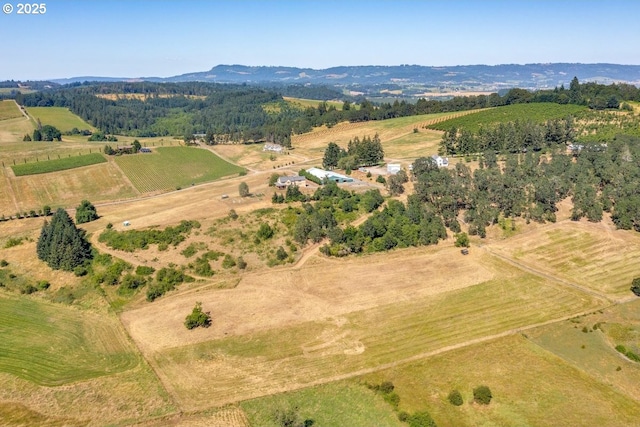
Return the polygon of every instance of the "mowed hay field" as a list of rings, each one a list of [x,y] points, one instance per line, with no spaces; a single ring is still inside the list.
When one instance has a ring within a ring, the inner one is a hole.
[[[515,335],[460,349],[365,376],[360,381],[377,384],[383,381],[392,381],[400,398],[399,410],[411,412],[427,409],[439,427],[512,426],[554,427],[559,426],[606,426],[610,427],[635,426],[640,418],[640,407],[637,400],[618,391],[608,383],[601,381],[520,335]],[[488,406],[474,405],[472,390],[480,385],[490,386],[493,398]],[[460,390],[464,401],[462,406],[457,407],[449,403],[447,396],[452,389]],[[591,350],[577,350],[585,353]],[[625,375],[625,369],[619,375]]]
[[[134,155],[125,155],[116,157],[115,162],[130,180],[137,190],[143,193],[189,186],[193,184],[211,181],[242,172],[244,169],[227,162],[208,150],[194,147],[158,147],[151,153],[141,153]]]
[[[23,117],[23,115],[16,103],[12,100],[4,100],[0,102],[0,121],[10,119],[18,118]]]
[[[134,367],[140,362],[114,318],[84,312],[54,304],[50,304],[25,298],[16,298],[3,295],[0,298],[0,323],[6,327],[0,346],[0,372],[5,372],[41,385],[59,385],[100,376],[110,373],[121,372]]]
[[[633,278],[640,276],[640,266],[637,262],[640,256],[640,234],[616,229],[607,217],[600,223],[564,221],[538,228],[533,232],[526,232],[490,246],[494,249],[540,271],[544,271],[571,282],[580,284],[609,295],[615,298],[625,298],[631,296],[629,289]]]
[[[165,383],[169,383],[177,400],[185,409],[195,410],[340,379],[439,352],[443,348],[466,344],[490,335],[509,333],[514,329],[598,308],[602,302],[581,292],[562,288],[484,255],[472,268],[491,272],[500,278],[467,282],[464,288],[421,295],[420,291],[430,286],[431,275],[409,270],[394,273],[396,279],[406,274],[415,288],[406,287],[396,294],[383,294],[377,302],[371,289],[372,307],[362,308],[359,286],[394,287],[386,281],[375,282],[377,270],[369,265],[369,276],[346,281],[339,279],[323,283],[317,271],[310,270],[305,283],[303,277],[292,281],[289,288],[262,282],[260,292],[247,293],[242,282],[235,289],[220,291],[205,291],[175,298],[151,310],[147,308],[123,313],[122,319],[136,342],[154,362]],[[182,321],[196,300],[202,302],[205,310],[212,311],[213,327],[180,338],[172,329],[184,336]],[[342,278],[351,276],[352,265],[342,271]],[[452,259],[452,248],[442,254],[442,258]],[[185,341],[202,341],[194,344],[180,345]],[[390,261],[388,269],[398,266]],[[160,331],[167,336],[161,342]]]
[[[168,397],[128,339],[121,326],[114,316],[47,302],[29,297],[18,297],[5,293],[0,293],[0,322],[2,333],[0,344],[0,402],[19,402],[25,407],[18,411],[24,417],[21,425],[49,425],[43,421],[51,419],[53,425],[67,425],[86,424],[88,420],[122,420],[134,417],[147,417],[172,410]],[[16,408],[0,405],[0,424],[5,425],[5,419],[16,416]],[[54,424],[59,417],[68,421]]]
[[[68,108],[62,107],[28,107],[27,111],[31,118],[36,121],[39,119],[42,125],[51,125],[59,129],[62,133],[70,131],[75,128],[79,130],[87,129],[93,131],[97,130],[92,126],[83,120],[78,116],[72,113]]]
[[[0,199],[16,200],[18,206],[12,203],[6,207],[10,210],[4,214],[14,214],[16,210],[25,211],[41,209],[45,204],[54,207],[74,207],[83,199],[88,199],[94,203],[105,201],[123,199],[134,197],[139,194],[131,185],[118,167],[112,162],[105,163],[52,173],[29,176],[13,177],[7,181],[8,185],[0,190]]]
[[[377,133],[380,137],[385,153],[385,157],[396,158],[404,158],[414,156],[418,153],[423,156],[428,156],[437,153],[437,147],[441,138],[442,132],[424,129],[425,126],[468,114],[473,114],[481,110],[473,110],[463,112],[430,114],[392,119],[381,121],[373,121],[354,123],[342,122],[330,128],[323,126],[315,129],[309,133],[292,136],[292,144],[295,154],[304,155],[310,158],[322,158],[325,148],[329,142],[334,142],[346,149],[348,142],[357,136],[361,139],[367,135],[372,137]],[[409,136],[414,133],[414,129],[418,129],[417,135]],[[398,141],[398,145],[394,148],[394,141]]]

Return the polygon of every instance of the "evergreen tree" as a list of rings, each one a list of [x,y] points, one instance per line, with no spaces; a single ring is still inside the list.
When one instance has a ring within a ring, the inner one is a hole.
[[[340,157],[340,148],[335,142],[330,142],[327,147],[324,154],[323,163],[323,167],[330,170],[338,166],[338,161]]]
[[[92,257],[91,248],[89,243],[86,239],[84,230],[78,229],[75,225],[70,217],[64,209],[59,208],[53,216],[50,223],[45,220],[41,233],[37,243],[37,254],[38,258],[44,261],[53,269],[59,269],[70,271]]]

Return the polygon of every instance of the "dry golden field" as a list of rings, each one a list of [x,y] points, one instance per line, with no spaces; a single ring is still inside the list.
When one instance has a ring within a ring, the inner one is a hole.
[[[268,222],[277,229],[272,245],[282,245],[288,236],[270,197],[274,190],[266,185],[271,172],[294,173],[304,164],[318,164],[329,140],[344,146],[354,136],[380,134],[388,159],[403,161],[436,153],[441,134],[421,127],[446,115],[433,115],[387,122],[342,124],[294,137],[292,153],[271,159],[256,145],[218,145],[210,150],[250,170],[248,174],[159,194],[141,195],[129,182],[114,162],[44,175],[35,180],[12,177],[10,167],[2,168],[0,202],[7,215],[46,204],[73,207],[90,193],[101,218],[83,226],[98,249],[135,264],[160,268],[169,264],[187,265],[192,259],[180,253],[190,245],[247,257],[248,270],[216,268],[216,275],[185,284],[150,304],[141,292],[114,309],[111,289],[101,294],[89,285],[86,296],[71,306],[46,302],[46,296],[14,296],[0,289],[0,298],[19,298],[27,306],[53,307],[46,326],[67,333],[76,322],[87,331],[102,316],[122,342],[127,358],[137,363],[123,370],[71,381],[61,386],[44,385],[0,370],[0,424],[26,425],[250,426],[250,419],[269,418],[242,408],[269,411],[272,396],[294,400],[310,388],[346,383],[351,396],[367,394],[352,389],[353,384],[393,380],[401,397],[400,410],[429,410],[440,426],[515,425],[579,425],[589,417],[600,425],[632,425],[638,417],[640,367],[614,351],[615,344],[638,345],[638,305],[628,291],[631,279],[640,275],[636,260],[640,254],[640,238],[635,232],[615,230],[609,219],[600,223],[570,222],[568,201],[560,203],[557,224],[518,224],[514,233],[491,227],[486,240],[473,238],[470,255],[462,256],[450,237],[438,245],[337,259],[320,256],[317,244],[297,248],[290,263],[269,268],[265,260],[270,248],[250,248],[252,240],[242,241],[242,234],[252,235],[260,222]],[[49,280],[51,296],[62,287],[81,288],[85,280],[67,272],[53,272],[34,255],[42,217],[0,222],[0,258],[7,261],[12,272],[36,280]],[[96,240],[110,222],[116,230],[149,228],[175,225],[184,219],[199,220],[203,226],[177,247],[162,251],[155,247],[130,253],[110,249]],[[212,327],[187,331],[183,321],[198,300],[212,316]],[[34,148],[3,136],[2,132],[15,132],[24,120],[19,118],[9,127],[0,127],[0,146],[13,155],[34,154]],[[469,403],[472,388],[486,382],[494,389],[495,401],[485,409]],[[445,397],[452,388],[461,388],[466,404],[459,408],[449,405]],[[59,149],[73,151],[87,146],[87,142],[70,138]],[[246,181],[253,196],[239,197],[238,185]],[[5,249],[9,237],[25,239],[20,245]],[[224,220],[232,208],[241,216],[236,220]],[[362,405],[378,405],[370,395]]]
[[[491,246],[498,252],[506,255],[525,265],[571,282],[580,284],[609,296],[614,299],[626,299],[630,298],[629,287],[632,279],[640,274],[640,269],[635,261],[640,255],[640,236],[636,233],[615,229],[609,218],[605,218],[601,223],[563,221],[535,230],[528,231]]]

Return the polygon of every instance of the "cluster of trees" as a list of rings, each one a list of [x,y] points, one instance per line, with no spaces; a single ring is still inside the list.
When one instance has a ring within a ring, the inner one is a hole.
[[[115,149],[111,146],[107,144],[104,148],[104,154],[109,155],[135,154],[139,152],[142,147],[140,142],[136,138],[130,147],[116,147]],[[110,136],[109,138],[112,138],[116,140],[115,137]]]
[[[508,122],[488,127],[482,127],[475,133],[465,129],[460,130],[454,127],[444,132],[440,145],[439,153],[448,155],[465,154],[470,154],[487,151],[516,153],[531,150],[538,151],[546,147],[560,147],[565,148],[565,144],[573,141],[576,134],[573,117],[568,117],[564,119],[548,120],[544,125],[530,121],[520,121]]]
[[[64,209],[60,208],[56,210],[50,222],[45,219],[37,244],[37,255],[39,259],[45,262],[53,269],[60,270],[71,271],[80,266],[92,258],[92,253],[90,244],[86,238],[85,231],[76,227],[68,213]]]
[[[364,136],[362,140],[357,136],[352,140],[349,141],[347,150],[341,148],[333,142],[330,142],[325,150],[323,161],[323,168],[332,169],[336,167],[347,170],[351,170],[361,166],[370,166],[379,164],[384,159],[384,151],[378,134],[375,134],[373,138],[369,136]]]
[[[53,126],[49,125],[39,125],[33,132],[32,138],[27,135],[23,140],[28,141],[45,141],[49,142],[54,140],[61,141],[61,133],[58,129]]]
[[[572,220],[578,220],[584,217],[591,221],[601,221],[604,212],[610,212],[613,221],[618,228],[640,230],[640,197],[637,193],[637,182],[640,175],[640,138],[620,136],[606,146],[598,144],[587,145],[578,153],[571,155],[560,153],[548,156],[532,151],[522,154],[508,154],[500,161],[494,152],[490,151],[480,158],[479,168],[472,172],[464,163],[457,163],[455,168],[438,168],[433,158],[419,158],[414,162],[412,176],[415,192],[408,197],[406,204],[396,200],[390,200],[382,211],[375,212],[359,227],[347,226],[343,228],[337,225],[336,213],[349,211],[364,205],[367,212],[375,210],[383,201],[379,193],[369,192],[359,196],[339,189],[335,184],[321,188],[314,195],[313,200],[320,200],[315,205],[303,204],[305,212],[299,216],[293,231],[295,240],[303,244],[310,239],[317,242],[328,236],[330,242],[321,248],[323,253],[334,256],[342,256],[363,251],[384,251],[399,247],[434,244],[447,236],[446,227],[456,234],[460,246],[468,246],[468,235],[461,232],[460,219],[468,223],[470,235],[486,236],[486,227],[509,217],[513,226],[515,218],[522,218],[526,221],[555,221],[558,202],[570,196],[573,203]],[[376,200],[369,206],[367,200]]]
[[[333,256],[344,256],[352,253],[386,251],[398,247],[405,247],[435,244],[447,236],[443,221],[433,210],[427,209],[414,196],[409,196],[407,204],[394,200],[389,200],[383,210],[374,212],[363,224],[356,228],[352,226],[337,230],[330,234],[330,243],[321,248],[323,253]]]
[[[141,249],[147,249],[150,244],[157,244],[160,249],[165,249],[170,245],[176,246],[185,240],[187,235],[195,228],[200,228],[201,224],[197,221],[182,220],[179,225],[174,227],[170,226],[162,230],[157,229],[139,230],[131,230],[120,232],[108,227],[99,237],[99,241],[114,249],[131,252]]]

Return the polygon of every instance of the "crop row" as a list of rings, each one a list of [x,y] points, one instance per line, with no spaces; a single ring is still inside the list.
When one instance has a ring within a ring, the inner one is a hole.
[[[143,154],[129,155],[117,157],[115,161],[139,192],[150,192],[188,186],[192,184],[212,181],[221,177],[240,172],[244,169],[226,162],[208,150],[190,147],[160,147],[152,154]]]
[[[501,123],[520,121],[531,121],[537,123],[543,123],[548,120],[559,119],[584,111],[586,107],[574,105],[564,105],[552,103],[533,103],[531,104],[517,104],[489,109],[472,114],[454,118],[429,125],[428,128],[436,130],[447,131],[454,127],[460,130],[466,130],[475,133],[483,126],[490,126]]]
[[[47,173],[65,170],[107,162],[102,154],[98,153],[92,153],[92,154],[42,161],[11,166],[16,177],[17,176],[21,176]]]

